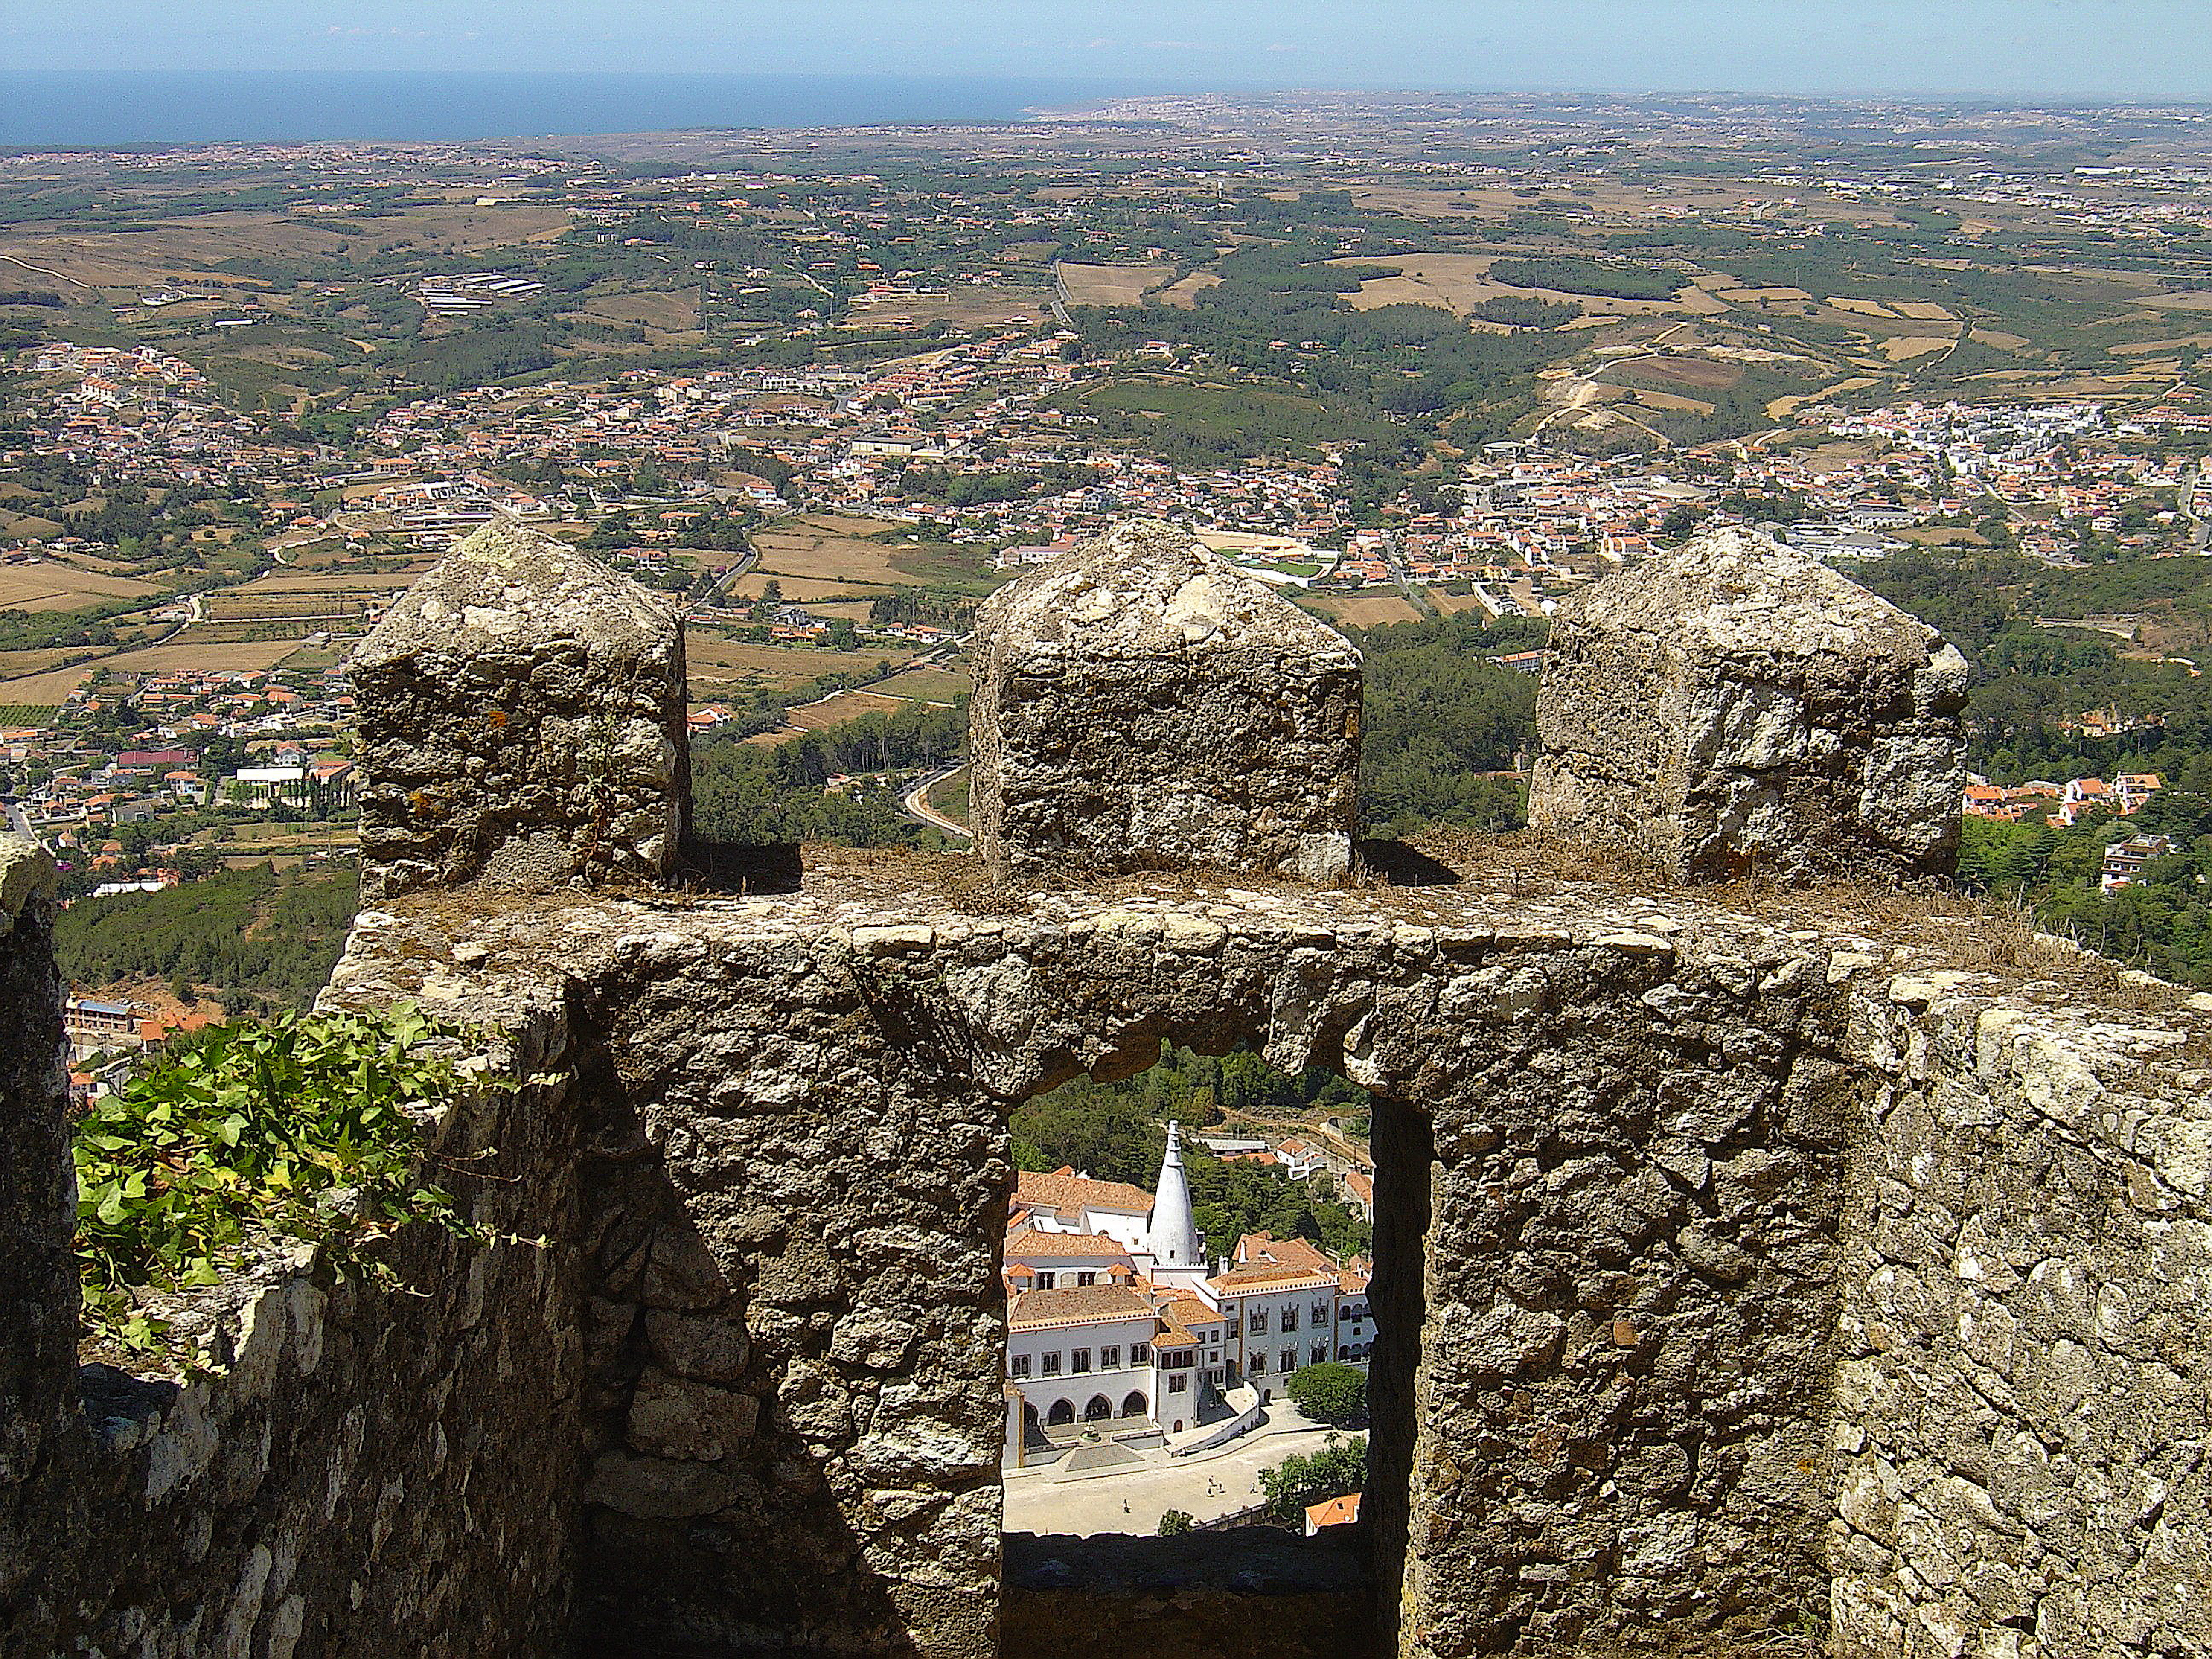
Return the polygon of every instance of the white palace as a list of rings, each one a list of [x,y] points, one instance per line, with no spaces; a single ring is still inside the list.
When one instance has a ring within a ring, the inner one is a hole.
[[[1257,1233],[1239,1239],[1234,1255],[1209,1263],[1193,1213],[1178,1124],[1171,1123],[1155,1195],[1127,1183],[1094,1180],[1069,1170],[1018,1175],[1002,1261],[1008,1299],[1008,1459],[1071,1441],[1091,1431],[1170,1437],[1238,1416],[1242,1403],[1264,1404],[1285,1379],[1305,1366],[1334,1359],[1364,1370],[1374,1340],[1364,1267],[1340,1266],[1311,1243]]]

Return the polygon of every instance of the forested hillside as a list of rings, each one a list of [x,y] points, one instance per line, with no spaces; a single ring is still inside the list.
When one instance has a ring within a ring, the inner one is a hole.
[[[1511,770],[1533,744],[1536,677],[1503,665],[1493,659],[1540,645],[1547,624],[1516,617],[1488,623],[1468,612],[1438,620],[1372,628],[1357,634],[1366,666],[1361,765],[1361,814],[1367,835],[1389,836],[1413,833],[1431,823],[1490,830],[1510,830],[1522,822],[1522,789]]]
[[[161,892],[78,900],[59,914],[55,946],[62,974],[73,986],[99,987],[129,979],[164,979],[179,994],[208,993],[234,1014],[304,1006],[322,988],[342,950],[356,907],[358,882],[352,870],[284,872],[264,866],[223,872]]]

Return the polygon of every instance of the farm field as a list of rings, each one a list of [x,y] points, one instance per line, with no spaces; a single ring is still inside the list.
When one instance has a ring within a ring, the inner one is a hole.
[[[1219,286],[1221,278],[1211,271],[1195,271],[1158,290],[1151,296],[1156,302],[1186,309],[1194,308],[1198,295],[1206,289]]]
[[[750,601],[761,599],[769,580],[775,580],[783,599],[834,614],[842,603],[863,601],[885,590],[883,585],[818,580],[757,568],[728,584],[723,592],[735,601]]]
[[[0,611],[43,611],[76,609],[112,600],[151,598],[163,591],[150,584],[124,576],[103,574],[49,561],[36,563],[0,565]]]
[[[825,730],[872,714],[890,714],[900,712],[907,706],[905,699],[872,690],[842,691],[815,702],[794,708],[787,712],[789,725],[805,731]]]
[[[1050,295],[1048,289],[981,285],[964,285],[943,293],[888,295],[865,304],[854,303],[849,323],[855,330],[892,326],[924,326],[935,322],[967,328],[1030,324],[1048,316]]]
[[[859,582],[886,586],[905,585],[892,560],[897,550],[890,537],[905,533],[905,527],[878,520],[823,514],[789,520],[756,532],[752,538],[760,557],[756,570],[760,576],[795,577],[846,583]]]
[[[159,646],[123,652],[79,665],[0,679],[0,702],[60,703],[96,669],[126,676],[192,670],[212,672],[230,671],[260,672],[270,668],[297,649],[297,641],[195,641],[190,635]]]
[[[1488,615],[1480,599],[1472,593],[1455,593],[1439,589],[1431,589],[1430,598],[1439,610],[1449,615],[1471,611]]]
[[[970,690],[972,684],[969,675],[933,667],[920,667],[897,675],[882,683],[878,689],[890,696],[949,704]]]
[[[1057,270],[1071,304],[1120,307],[1138,305],[1148,292],[1168,283],[1176,274],[1174,266],[1157,264],[1087,264],[1062,262]]]
[[[1344,595],[1310,593],[1300,596],[1300,603],[1342,626],[1365,627],[1421,620],[1419,612],[1412,603],[1398,594],[1367,593]]]
[[[1487,273],[1500,256],[1487,254],[1432,253],[1374,258],[1364,256],[1333,261],[1339,264],[1395,266],[1398,276],[1368,279],[1349,301],[1362,310],[1397,304],[1436,305],[1463,316],[1487,300],[1511,296],[1580,305],[1586,314],[1619,316],[1708,314],[1726,309],[1713,296],[1697,288],[1687,288],[1674,300],[1624,299],[1505,284],[1490,280]]]
[[[695,627],[689,630],[685,647],[693,700],[709,700],[734,690],[763,685],[774,690],[790,690],[830,674],[866,674],[885,661],[898,664],[915,653],[884,649],[848,653],[820,648],[765,646],[727,639],[712,631]]]
[[[753,734],[742,741],[757,747],[774,747],[796,739],[807,732],[825,730],[875,714],[889,715],[908,708],[907,700],[872,691],[842,691],[814,702],[790,708],[784,726],[775,730]]]
[[[268,283],[222,271],[222,261],[267,258],[328,258],[362,234],[294,216],[261,212],[214,213],[163,219],[155,203],[151,231],[125,233],[53,226],[16,230],[0,236],[0,252],[55,272],[73,283],[108,290],[171,283],[242,291],[268,289]],[[458,201],[404,208],[366,217],[361,223],[378,245],[393,249],[472,252],[557,236],[568,229],[568,217],[557,208],[526,204],[479,206]]]

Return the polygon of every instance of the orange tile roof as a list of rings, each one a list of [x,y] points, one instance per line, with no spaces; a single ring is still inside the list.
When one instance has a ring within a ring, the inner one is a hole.
[[[1066,1166],[1048,1174],[1018,1171],[1015,1205],[1035,1209],[1048,1208],[1062,1214],[1074,1213],[1084,1207],[1139,1215],[1150,1215],[1154,1198],[1139,1188],[1123,1182],[1099,1181],[1077,1175],[1071,1167]]]
[[[1355,1493],[1328,1499],[1305,1507],[1305,1514],[1309,1527],[1314,1528],[1347,1524],[1357,1521],[1360,1512],[1362,1494]]]
[[[1008,1261],[1024,1257],[1054,1257],[1129,1262],[1130,1252],[1116,1240],[1102,1235],[1057,1233],[1044,1231],[1024,1225],[1008,1234],[1003,1254]]]
[[[1150,1301],[1130,1286],[1116,1284],[1023,1291],[1009,1307],[1007,1323],[1010,1330],[1039,1329],[1157,1316]]]
[[[1276,1239],[1265,1231],[1240,1237],[1234,1256],[1238,1267],[1258,1265],[1298,1268],[1310,1273],[1334,1273],[1338,1265],[1312,1243],[1300,1238]]]
[[[1189,1328],[1224,1322],[1224,1316],[1195,1295],[1186,1292],[1178,1292],[1171,1297],[1161,1308],[1162,1316],[1180,1327]]]
[[[1231,1273],[1212,1278],[1208,1282],[1218,1295],[1235,1296],[1313,1289],[1335,1289],[1339,1279],[1334,1268],[1317,1272],[1304,1268],[1255,1264],[1234,1268]]]

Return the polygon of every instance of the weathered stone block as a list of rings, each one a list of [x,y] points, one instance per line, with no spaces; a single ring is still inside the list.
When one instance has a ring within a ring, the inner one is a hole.
[[[58,1428],[73,1389],[76,1329],[76,1267],[71,1245],[76,1218],[61,988],[52,951],[57,877],[53,860],[34,841],[0,833],[0,1608],[16,1577],[5,1549],[13,1488],[31,1475]]]
[[[550,536],[497,521],[472,534],[407,591],[356,653],[350,665],[361,705],[362,896],[371,902],[426,886],[458,884],[480,877],[508,886],[546,887],[583,877],[658,879],[673,867],[690,805],[685,668],[681,623],[647,591]]]
[[[1803,554],[1759,535],[1726,530],[1602,580],[1555,617],[1537,714],[1543,752],[1531,777],[1531,826],[1629,846],[1692,879],[1728,879],[1755,869],[1792,880],[1947,873],[1955,863],[1963,772],[1966,662],[1930,629]]]
[[[760,1407],[757,1398],[648,1369],[639,1381],[627,1424],[627,1437],[632,1448],[656,1457],[712,1462],[722,1459],[753,1434]]]
[[[982,610],[976,629],[977,679],[971,707],[971,813],[978,851],[995,870],[1105,871],[1195,866],[1287,874],[1324,884],[1344,878],[1352,863],[1361,685],[1360,657],[1343,638],[1165,522],[1122,523],[1000,591]]]

